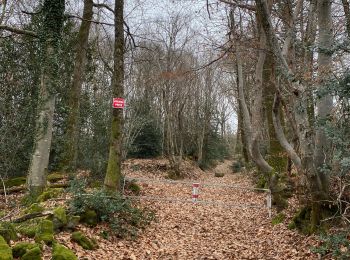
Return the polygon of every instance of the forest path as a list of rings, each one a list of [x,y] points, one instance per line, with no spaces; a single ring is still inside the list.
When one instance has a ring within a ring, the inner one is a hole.
[[[314,243],[313,239],[298,234],[294,231],[288,230],[286,222],[273,227],[266,208],[240,208],[226,207],[222,205],[183,203],[185,202],[143,201],[142,203],[153,209],[156,213],[156,221],[146,228],[136,241],[106,241],[97,252],[91,252],[91,260],[99,257],[95,255],[101,250],[101,255],[110,255],[110,259],[318,259],[315,255],[310,252],[310,244]],[[200,199],[241,205],[248,204],[265,205],[266,194],[256,192],[220,187],[206,187],[200,186]],[[142,184],[142,195],[158,197],[173,197],[187,199],[191,198],[191,180],[188,184],[174,184],[161,182],[152,184],[146,183]],[[231,162],[226,161],[216,167],[216,171],[225,171],[226,175],[221,178],[215,178],[213,172],[204,172],[196,180],[201,183],[211,183],[252,187],[251,180],[245,175],[238,173],[234,174],[230,173]],[[141,169],[129,173],[129,176],[166,180],[159,175],[155,176],[153,171],[146,171]]]

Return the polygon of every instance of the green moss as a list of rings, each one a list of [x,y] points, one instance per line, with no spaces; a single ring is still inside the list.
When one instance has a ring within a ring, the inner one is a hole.
[[[55,210],[54,208],[52,220],[53,222],[54,228],[56,231],[62,228],[67,225],[67,219],[66,210],[62,207],[57,207]]]
[[[50,188],[48,189],[47,189],[37,198],[37,202],[43,202],[48,200],[54,198],[58,197],[63,191],[63,189],[61,188]]]
[[[215,172],[215,177],[224,177],[225,174],[221,172]]]
[[[71,236],[72,241],[76,242],[78,244],[82,247],[87,250],[93,250],[98,248],[97,242],[93,239],[90,239],[85,236],[82,232],[73,232]]]
[[[33,243],[25,242],[19,242],[21,243],[17,243],[12,249],[13,253],[13,255],[15,258],[22,257],[27,251],[32,249],[36,247],[38,247],[38,245]]]
[[[15,178],[9,179],[4,182],[7,189],[8,188],[15,187],[23,185],[26,183],[26,177],[17,177]]]
[[[52,173],[47,176],[47,180],[52,183],[65,179],[67,177],[66,174],[58,172],[54,172]]]
[[[129,182],[128,182],[126,186],[126,188],[134,194],[137,195],[139,195],[141,190],[140,186],[133,180]]]
[[[24,211],[25,214],[36,213],[43,212],[45,208],[39,203],[34,203],[32,204],[26,209]]]
[[[30,238],[34,238],[37,228],[38,224],[38,220],[36,219],[34,220],[32,220],[21,223],[16,225],[16,230],[21,234]]]
[[[69,229],[74,230],[77,225],[79,224],[80,220],[80,216],[68,216],[67,219],[67,223],[66,228]]]
[[[99,180],[94,180],[90,182],[89,187],[94,188],[102,188],[103,186],[103,182]]]
[[[263,189],[267,188],[267,182],[265,177],[261,174],[261,176],[260,174],[257,182],[256,187],[256,188]]]
[[[41,250],[38,246],[36,247],[35,247],[27,251],[21,258],[21,260],[39,260],[43,259],[41,257]]]
[[[57,243],[56,242],[53,246],[52,260],[78,260],[77,256],[75,255],[73,251],[64,246]]]
[[[285,217],[286,216],[282,213],[280,213],[276,215],[272,220],[272,225],[276,225],[282,223],[284,221]]]
[[[297,213],[293,218],[291,222],[288,227],[290,229],[296,229],[302,233],[306,235],[312,234],[311,233],[311,222],[310,224],[311,208],[309,207],[303,207],[302,209],[297,212]]]
[[[12,251],[10,247],[2,236],[0,236],[0,260],[13,260]]]
[[[0,225],[0,234],[5,240],[8,244],[11,240],[14,241],[18,239],[17,234],[15,227],[12,223],[6,222],[2,222]]]
[[[86,224],[90,226],[96,226],[98,222],[98,218],[97,213],[93,210],[88,209],[81,215],[80,222],[81,222]]]
[[[53,228],[53,222],[49,220],[43,220],[39,225],[36,232],[35,237],[35,241],[38,243],[42,241],[46,244],[50,244],[53,242],[54,238],[53,233],[54,233]]]

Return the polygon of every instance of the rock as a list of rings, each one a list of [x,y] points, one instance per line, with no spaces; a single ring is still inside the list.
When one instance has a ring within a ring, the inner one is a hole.
[[[56,242],[53,246],[52,260],[78,260],[77,256],[75,255],[73,251],[64,246],[57,243]]]
[[[26,177],[15,177],[17,178],[13,178],[9,179],[4,182],[7,189],[8,188],[15,187],[23,185],[26,183]]]
[[[98,218],[96,212],[93,210],[88,209],[81,215],[80,222],[81,222],[93,227],[94,226],[96,226],[98,222]]]
[[[87,250],[93,250],[98,248],[97,242],[94,239],[90,239],[83,234],[82,232],[73,232],[71,236],[72,241],[76,242],[78,244],[82,247]]]
[[[21,258],[21,260],[39,260],[43,259],[41,257],[41,248],[40,250],[39,246],[37,246],[27,251]]]
[[[21,243],[17,243],[12,249],[13,255],[13,257],[17,258],[21,257],[25,254],[30,250],[36,247],[38,247],[38,245],[33,243],[25,242],[19,242]]]
[[[67,220],[66,210],[62,207],[57,207],[57,208],[53,210],[53,215],[52,219],[54,227],[54,230],[57,231],[61,229],[65,226],[66,226],[68,221]]]
[[[10,247],[2,236],[0,236],[0,260],[12,260],[13,258],[12,251]]]
[[[53,232],[54,234],[53,226],[53,222],[49,220],[43,220],[39,225],[36,232],[35,236],[35,240],[38,244],[39,243],[42,241],[46,244],[51,245],[54,239]]]
[[[8,244],[9,244],[11,240],[14,241],[18,239],[17,233],[15,228],[14,225],[8,222],[2,222],[0,225],[0,234],[5,240]]]
[[[225,174],[221,172],[215,172],[215,177],[224,177]]]
[[[38,202],[43,202],[48,200],[54,198],[58,197],[63,191],[63,189],[61,188],[49,188],[40,195],[38,196],[37,201]]]
[[[80,220],[80,216],[68,216],[67,219],[67,223],[66,228],[72,230],[74,230],[77,225],[78,225]]]

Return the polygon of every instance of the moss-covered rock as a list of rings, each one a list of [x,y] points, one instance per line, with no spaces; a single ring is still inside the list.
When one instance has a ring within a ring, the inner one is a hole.
[[[35,221],[26,221],[28,222],[21,223],[16,225],[16,230],[22,235],[26,236],[30,238],[34,238],[37,230],[38,223]]]
[[[41,253],[42,253],[40,248],[38,246],[36,247],[35,247],[27,251],[21,258],[21,260],[39,260],[43,259],[41,257]]]
[[[28,208],[23,211],[24,214],[28,214],[35,213],[43,212],[45,208],[39,203],[35,203],[31,204]]]
[[[46,244],[51,245],[54,239],[54,235],[53,222],[49,220],[43,220],[38,226],[35,236],[35,241],[38,243],[42,241]]]
[[[215,177],[224,177],[225,174],[221,172],[215,172]]]
[[[54,198],[58,197],[63,191],[63,189],[61,188],[50,188],[48,189],[47,189],[37,198],[37,202],[43,202],[48,200]]]
[[[8,244],[11,240],[14,241],[18,239],[17,233],[15,227],[12,223],[6,222],[2,222],[0,225],[0,234],[5,240]]]
[[[79,224],[80,220],[80,216],[70,216],[70,214],[67,218],[67,223],[66,227],[67,229],[74,230],[77,225]]]
[[[13,258],[12,251],[10,247],[2,236],[0,236],[0,260],[12,260]]]
[[[77,256],[75,255],[73,251],[62,245],[57,243],[56,242],[53,246],[52,256],[52,260],[78,260]]]
[[[8,188],[15,187],[23,185],[26,183],[26,177],[15,177],[17,178],[12,178],[5,181],[4,183],[7,189]]]
[[[21,243],[17,243],[14,247],[13,245],[12,251],[13,253],[13,257],[17,258],[21,257],[28,251],[36,247],[38,247],[38,245],[34,243],[24,242],[19,242]]]
[[[57,172],[52,172],[54,173],[50,173],[47,177],[47,181],[51,182],[52,183],[63,180],[67,178],[67,175],[65,173]]]
[[[81,232],[73,232],[71,236],[72,241],[76,242],[78,244],[82,247],[87,250],[93,250],[98,248],[98,244],[97,243],[94,239],[90,239],[87,237]]]
[[[277,214],[272,220],[272,225],[275,225],[279,224],[283,222],[285,218],[285,214],[281,213]]]
[[[62,207],[58,207],[53,210],[53,215],[52,219],[54,227],[55,232],[56,231],[61,229],[67,225],[67,219],[66,210]]]
[[[93,210],[87,209],[80,217],[80,222],[84,223],[90,226],[96,226],[98,222],[98,218],[97,213]]]

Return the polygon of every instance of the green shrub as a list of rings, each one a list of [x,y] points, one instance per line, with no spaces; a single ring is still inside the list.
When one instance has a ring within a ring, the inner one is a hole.
[[[312,252],[320,254],[321,256],[330,255],[334,258],[337,259],[350,259],[350,242],[348,238],[349,233],[343,232],[338,234],[328,235],[324,234],[320,236],[321,244],[320,246],[312,248]]]
[[[69,203],[70,214],[83,216],[88,211],[93,211],[96,213],[98,221],[102,221],[108,223],[115,235],[122,237],[134,236],[137,235],[139,229],[141,229],[151,221],[153,217],[153,213],[145,209],[141,209],[133,206],[131,202],[117,194],[104,191],[105,190],[95,190],[88,194],[87,194],[82,186],[77,185],[72,189],[73,193],[73,197]]]

